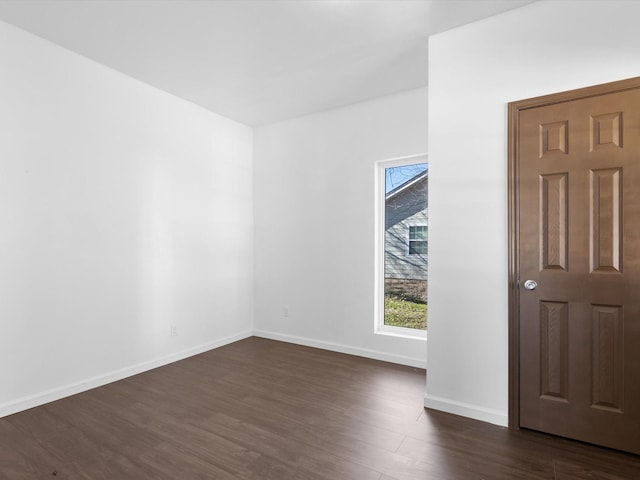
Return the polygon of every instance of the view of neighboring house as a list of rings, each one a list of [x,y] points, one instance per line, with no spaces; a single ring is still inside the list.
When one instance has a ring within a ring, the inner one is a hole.
[[[428,184],[428,170],[419,173],[387,193],[385,199],[385,278],[386,290],[391,293],[401,291],[426,301],[426,292],[428,269],[427,253],[428,247],[428,202],[427,198]]]

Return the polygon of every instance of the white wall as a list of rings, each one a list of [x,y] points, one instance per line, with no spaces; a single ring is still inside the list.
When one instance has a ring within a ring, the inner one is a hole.
[[[507,307],[507,102],[640,75],[640,64],[638,60],[640,1],[563,1],[555,0],[535,3],[514,11],[431,37],[429,58],[430,238],[429,326],[428,377],[425,405],[505,425],[508,408]]]
[[[255,260],[255,334],[288,341],[424,367],[426,359],[426,341],[374,334],[374,166],[376,161],[426,152],[426,88],[399,94],[259,128],[254,133]],[[288,307],[288,316],[284,316],[283,307]]]
[[[252,130],[145,85],[6,24],[0,23],[0,298],[0,416],[250,335],[253,315],[252,212]],[[170,324],[176,324],[179,336],[170,337]]]

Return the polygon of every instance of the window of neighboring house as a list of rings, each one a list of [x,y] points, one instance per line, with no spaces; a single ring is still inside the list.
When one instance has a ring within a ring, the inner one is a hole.
[[[409,226],[409,255],[426,255],[428,242],[427,235],[427,226]]]
[[[376,273],[377,277],[376,302],[376,333],[411,336],[425,338],[427,325],[428,227],[428,164],[425,154],[400,159],[378,162],[376,172],[376,212]]]

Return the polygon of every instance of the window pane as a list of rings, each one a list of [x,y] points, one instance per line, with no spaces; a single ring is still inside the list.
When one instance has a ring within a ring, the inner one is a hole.
[[[428,182],[428,164],[422,163],[385,169],[385,202],[384,263],[384,325],[418,329],[426,330],[427,312],[427,282],[428,216],[427,194]]]
[[[409,239],[412,240],[427,240],[427,227],[425,226],[410,226],[409,235]]]
[[[423,255],[427,254],[427,242],[423,241],[411,241],[409,244],[409,254],[423,254]]]

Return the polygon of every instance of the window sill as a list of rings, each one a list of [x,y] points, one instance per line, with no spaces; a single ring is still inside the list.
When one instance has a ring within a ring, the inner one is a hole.
[[[407,328],[389,326],[383,325],[385,326],[379,326],[375,329],[374,333],[380,335],[391,336],[396,337],[427,341],[427,330],[418,330]]]

